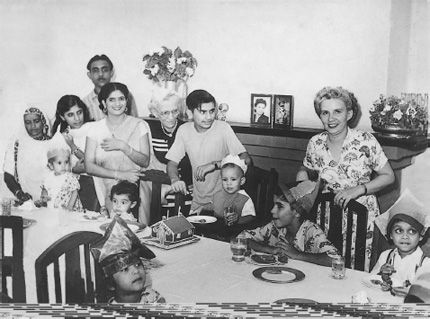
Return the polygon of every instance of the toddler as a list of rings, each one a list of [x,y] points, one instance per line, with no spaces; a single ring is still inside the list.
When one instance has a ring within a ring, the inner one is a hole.
[[[372,271],[373,274],[380,274],[383,280],[382,289],[390,292],[395,295],[404,297],[408,292],[411,284],[415,278],[418,270],[425,269],[430,269],[430,260],[424,253],[418,244],[425,242],[424,238],[429,215],[426,211],[424,206],[420,205],[410,192],[407,190],[388,211],[378,217],[375,222],[382,232],[386,231],[386,236],[390,244],[394,244],[395,248],[382,252],[377,262]]]
[[[316,224],[306,219],[306,217],[313,205],[319,190],[319,181],[315,182],[307,180],[302,182],[295,187],[288,189],[285,185],[281,185],[275,189],[274,200],[274,206],[271,212],[273,217],[271,222],[264,226],[251,230],[242,231],[242,235],[248,239],[248,247],[255,251],[281,256],[287,256],[293,259],[300,260],[326,266],[331,266],[332,262],[332,258],[338,257],[339,253],[332,243],[327,239],[322,229]]]
[[[51,171],[44,180],[42,185],[41,200],[42,205],[51,208],[63,208],[75,211],[82,211],[83,209],[81,202],[78,195],[78,191],[80,187],[78,179],[75,174],[71,173],[70,158],[70,153],[69,149],[56,146],[49,150],[47,154],[48,160],[48,167]]]
[[[139,240],[134,233],[130,230],[125,222],[119,216],[115,215],[112,222],[108,227],[103,237],[90,244],[91,251],[96,261],[100,263],[107,281],[107,286],[113,294],[108,303],[161,303],[166,301],[158,292],[151,288],[149,277],[145,270],[144,263],[149,264],[151,259],[155,258],[155,254],[143,244]]]
[[[138,191],[138,187],[136,184],[126,181],[121,181],[112,187],[110,196],[113,206],[113,215],[119,215],[122,219],[137,222],[137,219],[133,215],[131,211],[137,205],[139,200]]]
[[[235,213],[227,216],[226,224],[230,226],[236,223],[241,224],[249,223],[255,219],[256,214],[253,202],[245,190],[241,190],[241,186],[246,182],[245,174],[247,170],[247,166],[243,160],[238,157],[240,156],[227,155],[221,162],[221,172],[222,190],[221,190],[214,194],[212,201],[200,207],[193,212],[199,214],[203,211],[214,211],[214,215],[219,219],[225,219],[224,210],[229,207],[232,207]]]

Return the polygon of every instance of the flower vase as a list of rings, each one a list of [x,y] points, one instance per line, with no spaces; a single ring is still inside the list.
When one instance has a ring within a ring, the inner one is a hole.
[[[401,138],[406,136],[410,136],[425,135],[427,131],[420,128],[406,128],[396,123],[392,123],[394,124],[380,125],[376,124],[372,124],[372,129],[376,132],[378,132],[385,136],[393,138]]]

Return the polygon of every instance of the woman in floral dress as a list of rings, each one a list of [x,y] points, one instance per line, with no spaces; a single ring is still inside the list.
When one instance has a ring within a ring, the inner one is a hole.
[[[394,182],[394,174],[386,156],[381,146],[372,134],[359,130],[350,128],[348,125],[352,124],[356,118],[359,108],[358,102],[352,93],[340,87],[335,88],[325,87],[317,93],[314,102],[315,111],[322,121],[325,131],[311,138],[308,144],[303,166],[297,175],[297,180],[305,180],[309,178],[308,169],[318,172],[320,177],[324,182],[324,191],[330,191],[336,194],[334,200],[335,204],[345,208],[350,200],[354,199],[366,206],[369,212],[368,225],[368,232],[366,240],[366,253],[365,270],[369,271],[373,232],[374,219],[379,215],[379,206],[375,194]],[[372,172],[376,174],[375,178],[371,180]],[[342,223],[346,224],[346,214]]]

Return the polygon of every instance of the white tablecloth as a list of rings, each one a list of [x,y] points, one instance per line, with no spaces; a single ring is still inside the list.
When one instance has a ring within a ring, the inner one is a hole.
[[[291,260],[284,266],[301,270],[306,276],[304,280],[299,282],[283,284],[276,284],[262,281],[255,278],[252,273],[256,268],[262,267],[245,261],[238,263],[231,260],[231,254],[229,244],[202,237],[198,242],[169,250],[164,250],[156,247],[150,246],[163,266],[150,270],[154,288],[166,298],[167,302],[176,303],[219,302],[246,302],[250,303],[273,302],[280,299],[291,298],[304,298],[314,300],[318,302],[341,302],[350,303],[352,295],[360,291],[365,291],[372,303],[401,303],[403,299],[391,295],[387,292],[366,287],[362,282],[362,278],[369,275],[368,273],[346,269],[346,276],[342,281],[331,278],[331,268],[319,266],[314,264]],[[27,303],[37,303],[34,263],[38,256],[51,244],[66,234],[80,230],[94,231],[101,233],[100,227],[104,222],[78,221],[73,213],[68,214],[67,226],[60,226],[58,210],[44,208],[31,211],[21,211],[14,208],[12,214],[38,220],[36,224],[24,230],[24,267],[27,291]],[[149,233],[144,231],[137,235],[144,236]]]

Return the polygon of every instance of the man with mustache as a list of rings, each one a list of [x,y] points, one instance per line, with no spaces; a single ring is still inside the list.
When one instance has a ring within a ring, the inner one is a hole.
[[[81,100],[86,104],[88,108],[90,113],[90,117],[96,121],[102,119],[106,116],[99,107],[98,95],[101,89],[105,84],[110,83],[112,78],[114,74],[113,64],[109,58],[103,54],[101,55],[96,55],[90,59],[87,65],[87,75],[94,85],[94,89],[86,96]],[[137,107],[133,96],[130,91],[128,98],[127,105],[126,114],[138,117]]]

